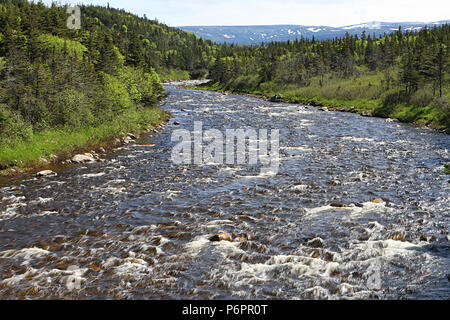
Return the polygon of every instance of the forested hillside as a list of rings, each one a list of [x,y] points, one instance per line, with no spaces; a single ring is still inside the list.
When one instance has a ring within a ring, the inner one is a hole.
[[[175,70],[189,72],[190,78],[197,78],[206,75],[217,46],[210,41],[205,41],[197,36],[175,28],[171,28],[157,21],[149,20],[145,17],[141,18],[122,10],[95,6],[83,6],[81,9],[83,20],[82,30],[96,30],[96,32],[105,34],[126,58],[126,64],[146,68],[154,67],[159,74],[165,74]]]
[[[82,28],[72,30],[67,27],[68,16],[67,8],[55,5],[48,7],[41,3],[34,3],[23,0],[0,0],[0,167],[16,166],[18,161],[31,162],[43,157],[48,158],[52,152],[69,151],[92,140],[96,141],[159,121],[163,114],[161,110],[152,108],[163,93],[158,74],[180,77],[199,77],[204,76],[210,63],[213,47],[196,36],[116,9],[90,6],[81,6]],[[70,132],[82,133],[75,142]],[[53,141],[46,144],[42,140]]]
[[[302,102],[340,108],[338,109],[395,118],[409,122],[424,122],[442,128],[450,129],[450,88],[449,65],[450,25],[428,29],[424,29],[419,32],[399,32],[381,37],[376,37],[363,33],[360,37],[347,34],[344,38],[325,41],[304,40],[283,42],[275,42],[257,47],[229,45],[221,46],[216,59],[210,70],[210,77],[215,82],[214,89],[222,89],[240,92],[247,92],[269,96],[280,92],[285,101]]]

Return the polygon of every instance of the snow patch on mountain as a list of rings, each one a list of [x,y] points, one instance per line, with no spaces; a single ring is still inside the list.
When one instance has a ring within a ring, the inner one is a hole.
[[[293,41],[298,40],[302,37],[307,39],[326,40],[345,37],[346,33],[351,35],[360,37],[364,31],[368,35],[381,36],[386,33],[391,33],[399,30],[399,26],[404,31],[419,31],[426,27],[432,28],[446,23],[450,23],[450,19],[441,21],[426,22],[382,22],[376,21],[340,27],[318,26],[286,25],[239,26],[200,26],[178,27],[181,29],[193,33],[206,40],[210,40],[219,43],[254,44],[258,44],[262,42],[281,41]]]

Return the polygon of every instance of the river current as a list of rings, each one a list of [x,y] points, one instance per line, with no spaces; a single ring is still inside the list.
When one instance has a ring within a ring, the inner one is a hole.
[[[0,185],[0,299],[348,299],[450,299],[450,237],[449,232],[450,176],[443,175],[443,163],[449,162],[450,136],[430,130],[349,113],[326,111],[301,105],[267,102],[257,98],[204,91],[180,89],[173,85],[165,85],[170,94],[161,107],[174,115],[164,130],[151,137],[145,137],[105,156],[103,162],[67,166],[58,171],[58,176],[41,178],[31,175]],[[246,128],[280,130],[280,166],[277,174],[261,174],[257,165],[173,164],[170,153],[176,144],[171,138],[175,129],[193,130],[195,121],[202,121],[204,131]],[[239,242],[211,242],[209,237],[220,232],[254,235],[254,240]]]

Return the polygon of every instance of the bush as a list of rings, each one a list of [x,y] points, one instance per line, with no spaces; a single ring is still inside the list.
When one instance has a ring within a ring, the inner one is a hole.
[[[24,122],[24,121],[20,114],[12,110],[6,105],[0,103],[0,145],[9,144],[15,141],[20,139],[24,140],[32,136],[32,127]]]
[[[252,91],[257,89],[259,85],[260,81],[260,79],[258,75],[249,75],[247,76],[240,76],[235,79],[230,81],[229,84],[230,89],[238,91]]]
[[[260,87],[263,92],[271,94],[276,92],[279,90],[279,86],[274,82],[265,82],[260,84]]]
[[[426,106],[430,104],[433,100],[433,95],[430,91],[425,89],[426,88],[422,88],[413,93],[410,98],[410,104],[411,104],[415,106]]]
[[[40,130],[48,127],[54,123],[54,111],[50,109],[48,105],[41,99],[34,96],[30,91],[26,91],[20,99],[20,102],[18,106],[19,110],[18,110],[26,122],[32,124],[35,129]]]
[[[127,84],[121,81],[115,77],[105,73],[101,73],[101,77],[102,85],[100,91],[97,96],[98,101],[97,101],[95,110],[94,111],[95,116],[103,120],[110,120],[116,115],[126,109],[131,108],[134,104],[130,96],[129,91]]]
[[[2,57],[0,57],[0,74],[2,73],[6,66],[6,59]]]
[[[189,74],[191,79],[195,80],[200,79],[201,79],[205,78],[208,72],[208,70],[204,69],[198,69],[191,71]]]
[[[127,90],[131,99],[136,103],[142,103],[146,105],[154,105],[157,101],[159,96],[163,93],[164,89],[160,83],[159,77],[153,69],[148,73],[146,73],[140,69],[138,69],[131,67],[125,67],[119,72],[118,77],[120,81],[126,84]]]
[[[404,96],[402,92],[397,90],[389,90],[382,94],[381,99],[383,101],[383,105],[384,107],[393,106],[403,102],[405,102]]]
[[[49,56],[55,53],[55,52],[60,54],[64,53],[68,54],[71,58],[75,58],[80,59],[83,57],[84,53],[88,51],[86,47],[77,41],[61,38],[60,37],[48,34],[41,34],[37,39],[41,52],[45,53],[45,55]]]
[[[77,128],[94,123],[94,118],[90,109],[91,101],[86,97],[84,93],[77,91],[73,89],[68,89],[60,93],[56,102],[56,110],[58,110],[58,113],[55,125],[61,125],[68,126],[73,128]]]
[[[439,122],[443,124],[446,128],[447,132],[450,132],[450,102],[448,99],[444,98],[438,98],[433,101],[433,106],[437,109],[439,116]]]

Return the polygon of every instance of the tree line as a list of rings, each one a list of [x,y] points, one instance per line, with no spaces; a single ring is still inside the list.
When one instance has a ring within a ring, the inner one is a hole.
[[[264,43],[258,46],[223,45],[218,47],[213,64],[210,69],[209,77],[223,89],[250,92],[261,92],[268,88],[274,90],[286,88],[311,88],[308,94],[321,96],[322,88],[340,82],[335,91],[336,96],[340,96],[339,91],[345,91],[346,80],[351,79],[357,82],[375,78],[378,83],[368,82],[368,90],[372,91],[371,86],[377,85],[379,94],[369,97],[381,100],[379,115],[388,115],[397,104],[421,107],[427,106],[436,111],[438,121],[450,129],[449,53],[450,37],[450,26],[446,24],[438,27],[426,28],[419,31],[404,31],[400,28],[395,32],[377,37],[364,32],[359,36],[346,34],[346,37],[323,41],[310,40],[302,38],[295,41]],[[366,97],[363,92],[359,94],[349,94],[349,98],[355,99]]]
[[[196,36],[143,17],[138,17],[121,10],[96,6],[81,6],[81,29],[68,29],[67,22],[70,15],[66,7],[53,4],[49,7],[40,2],[31,2],[24,0],[0,0],[0,144],[12,143],[16,140],[25,139],[35,132],[51,128],[63,128],[69,130],[101,124],[132,110],[153,105],[164,94],[157,72],[175,69],[190,71],[192,77],[204,76],[210,64],[214,47],[211,42],[205,41]]]

